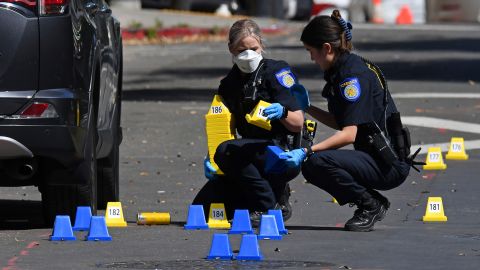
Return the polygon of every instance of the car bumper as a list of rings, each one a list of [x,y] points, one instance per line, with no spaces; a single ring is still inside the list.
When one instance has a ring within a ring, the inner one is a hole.
[[[69,167],[82,160],[83,156],[83,150],[86,133],[85,122],[80,120],[85,118],[85,109],[82,109],[80,100],[73,89],[50,89],[38,91],[34,96],[25,97],[25,107],[34,102],[45,102],[53,105],[58,116],[53,118],[21,118],[10,115],[0,115],[0,135],[14,140],[31,152],[36,159],[44,157],[54,159],[64,166]],[[16,155],[10,156],[6,152],[3,157],[0,153],[0,159],[14,159]],[[18,153],[21,153],[21,146],[16,148]],[[21,154],[16,158],[25,158]],[[9,154],[16,153],[14,151]]]
[[[19,143],[16,148],[11,148],[12,150],[0,155],[0,159],[14,159],[27,157],[25,153],[29,151],[33,154],[32,158],[50,158],[55,160],[66,167],[71,167],[83,159],[83,149],[86,132],[83,128],[70,126],[20,125],[10,126],[0,125],[0,133],[5,138],[9,138],[14,140]],[[22,152],[21,149],[27,150]]]

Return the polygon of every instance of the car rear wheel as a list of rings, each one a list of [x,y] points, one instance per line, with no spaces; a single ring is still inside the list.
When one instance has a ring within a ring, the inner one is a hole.
[[[313,4],[312,1],[308,0],[297,0],[297,5],[295,15],[293,19],[296,20],[308,20],[311,14],[312,4]]]
[[[105,210],[108,202],[119,202],[119,147],[123,136],[121,126],[121,100],[123,69],[123,46],[120,40],[120,65],[118,75],[116,102],[112,120],[112,148],[107,157],[98,160],[98,167],[97,192],[98,198],[97,196],[98,209]]]
[[[77,206],[90,206],[94,216],[97,211],[97,173],[96,144],[97,138],[95,117],[92,116],[88,128],[84,152],[85,156],[84,161],[72,172],[72,177],[78,178],[83,184],[60,185],[45,183],[41,187],[44,218],[47,225],[51,226],[54,222],[56,215],[69,215],[73,224]]]
[[[119,201],[119,145],[121,141],[120,116],[120,102],[118,102],[115,110],[113,131],[113,143],[112,148],[108,156],[105,158],[98,160],[98,175],[97,190],[98,200],[97,198],[98,205],[98,209],[105,210],[108,202],[115,202]]]
[[[174,0],[173,3],[173,5],[174,9],[183,10],[190,10],[191,8],[191,1],[193,0]]]

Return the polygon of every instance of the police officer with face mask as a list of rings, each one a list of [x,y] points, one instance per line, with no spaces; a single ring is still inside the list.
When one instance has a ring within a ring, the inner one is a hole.
[[[230,30],[229,37],[229,51],[231,52],[234,64],[227,76],[221,80],[218,93],[232,114],[237,132],[242,138],[226,141],[219,145],[214,157],[215,162],[223,172],[224,176],[217,175],[208,158],[204,161],[205,174],[209,180],[196,197],[193,203],[204,205],[204,210],[208,209],[209,204],[215,202],[224,202],[227,214],[231,218],[235,209],[249,209],[252,225],[258,225],[261,214],[270,209],[281,209],[285,220],[291,216],[291,207],[288,201],[289,193],[288,181],[300,173],[300,168],[293,168],[281,174],[273,174],[265,172],[266,147],[270,145],[276,145],[284,149],[294,148],[289,139],[302,131],[304,119],[303,112],[289,89],[298,81],[286,62],[263,58],[262,54],[264,46],[258,25],[253,20],[241,20],[234,23]],[[267,130],[246,122],[245,115],[251,112],[260,100],[272,104],[264,110],[264,114],[271,122],[272,130]]]

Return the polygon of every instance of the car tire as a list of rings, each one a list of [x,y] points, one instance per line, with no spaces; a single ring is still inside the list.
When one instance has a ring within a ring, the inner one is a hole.
[[[114,126],[112,131],[113,135],[112,148],[108,156],[102,159],[98,160],[97,189],[97,196],[98,209],[105,210],[108,202],[119,202],[119,147],[121,140],[120,117],[121,107],[118,101],[115,111],[115,114],[113,120]]]
[[[297,9],[294,17],[293,20],[307,20],[310,18],[311,14],[312,6],[313,4],[311,0],[297,0]]]
[[[191,0],[174,0],[173,3],[173,7],[174,9],[183,10],[190,10],[191,8]]]
[[[96,119],[91,112],[86,138],[84,153],[84,159],[75,170],[72,171],[72,177],[78,178],[83,184],[60,185],[44,183],[41,188],[42,194],[42,203],[45,222],[49,226],[53,225],[56,215],[69,215],[73,223],[75,217],[77,206],[90,206],[94,216],[97,212],[97,171],[96,148],[97,137],[96,124]]]
[[[98,160],[97,167],[97,207],[101,210],[105,210],[108,202],[119,202],[119,147],[123,137],[121,126],[121,98],[123,74],[123,46],[120,40],[120,65],[118,75],[117,90],[118,88],[116,99],[114,112],[112,118],[112,148],[107,157]]]

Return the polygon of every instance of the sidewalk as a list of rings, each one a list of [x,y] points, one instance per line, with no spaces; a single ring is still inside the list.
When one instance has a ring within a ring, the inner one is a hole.
[[[245,16],[222,16],[209,13],[192,12],[172,10],[138,9],[121,7],[112,7],[112,14],[120,21],[124,45],[153,45],[206,42],[225,41],[227,37],[229,29],[234,22],[247,17]],[[261,29],[264,35],[283,35],[297,28],[300,24],[276,19],[264,18],[253,18],[257,23]]]

